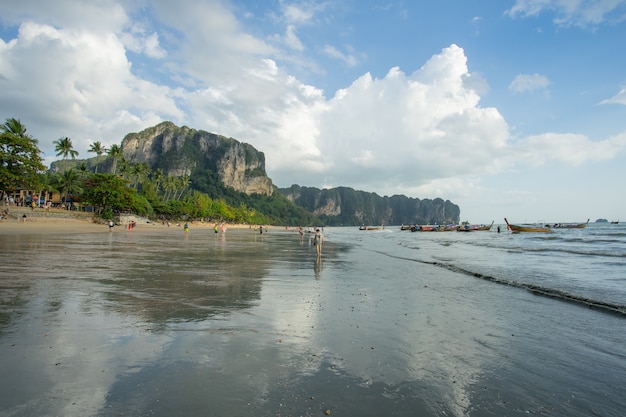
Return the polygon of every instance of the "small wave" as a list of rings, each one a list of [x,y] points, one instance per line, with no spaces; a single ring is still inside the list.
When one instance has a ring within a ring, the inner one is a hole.
[[[565,291],[555,289],[533,284],[525,283],[499,278],[492,276],[467,270],[459,267],[441,262],[421,260],[402,256],[394,255],[380,251],[372,250],[372,252],[398,259],[420,263],[447,269],[453,272],[459,273],[492,282],[528,290],[534,294],[548,297],[584,305],[590,308],[626,317],[626,305],[597,300],[569,293]]]
[[[524,283],[503,279],[483,274],[474,272],[455,266],[438,262],[433,262],[419,261],[419,262],[433,265],[439,267],[445,268],[454,272],[460,273],[484,280],[528,290],[534,294],[562,300],[584,305],[588,307],[623,316],[626,316],[626,306],[614,303],[606,302],[572,294],[565,291],[545,287],[533,284]]]
[[[504,248],[495,245],[486,247],[497,249],[501,249],[513,253],[533,253],[541,255],[548,254],[559,253],[577,255],[581,255],[589,257],[611,257],[622,258],[626,257],[626,253],[623,248],[619,250],[603,249],[601,250],[597,248],[586,250],[569,248],[547,247],[540,248],[536,247],[518,247],[520,246]]]

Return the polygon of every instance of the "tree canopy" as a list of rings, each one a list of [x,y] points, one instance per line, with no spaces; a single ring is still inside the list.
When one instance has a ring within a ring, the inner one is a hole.
[[[12,118],[6,120],[4,124],[0,126],[0,190],[6,191],[18,188],[34,188],[38,186],[39,182],[39,174],[44,172],[46,168],[43,164],[43,161],[37,140],[27,134],[25,126],[17,119]]]
[[[110,174],[93,174],[85,182],[85,189],[82,195],[83,201],[94,206],[99,213],[106,209],[128,209],[141,214],[145,214],[145,210],[142,210],[141,204],[137,204],[136,193],[135,189],[127,187],[127,181],[120,177]]]

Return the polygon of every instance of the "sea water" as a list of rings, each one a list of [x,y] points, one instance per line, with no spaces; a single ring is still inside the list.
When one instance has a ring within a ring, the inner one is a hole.
[[[493,226],[491,232],[449,233],[417,233],[418,236],[407,234],[388,236],[392,242],[397,241],[403,249],[395,253],[404,253],[410,258],[439,265],[482,278],[525,288],[530,288],[564,299],[586,303],[591,306],[610,309],[626,314],[626,226],[593,223],[585,229],[555,229],[550,233],[508,233],[505,226],[500,227],[501,232],[497,234],[497,226]]]
[[[112,233],[0,236],[0,363],[0,416],[316,416],[320,415],[369,416],[391,415],[404,416],[621,416],[626,408],[625,233],[623,226],[590,224],[586,229],[557,230],[547,235],[486,232],[409,232],[390,227],[377,231],[360,231],[355,228],[326,228],[322,257],[317,258],[308,234],[275,229],[261,236],[247,229],[216,236],[211,229],[193,228],[187,236],[178,228]]]

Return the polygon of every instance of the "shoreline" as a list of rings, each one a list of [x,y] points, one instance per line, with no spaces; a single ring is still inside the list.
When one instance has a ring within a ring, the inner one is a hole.
[[[0,221],[0,235],[33,234],[83,233],[103,233],[138,232],[178,229],[183,233],[183,226],[184,222],[173,223],[169,226],[159,222],[141,223],[137,223],[135,229],[129,230],[122,224],[116,224],[110,232],[108,224],[104,222],[100,223],[94,222],[91,218],[87,219],[48,217],[28,217],[25,222],[18,219],[7,219]],[[260,225],[236,224],[225,223],[226,230],[256,230]],[[188,222],[191,231],[194,229],[213,229],[215,223],[209,222],[199,222]],[[290,230],[293,228],[287,228],[280,226],[263,225],[264,231]]]

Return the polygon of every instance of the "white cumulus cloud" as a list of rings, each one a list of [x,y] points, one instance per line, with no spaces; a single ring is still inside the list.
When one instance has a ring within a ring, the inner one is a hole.
[[[509,86],[509,90],[515,93],[522,93],[529,92],[546,89],[550,83],[547,77],[543,75],[535,73],[536,74],[520,74],[516,76]]]

